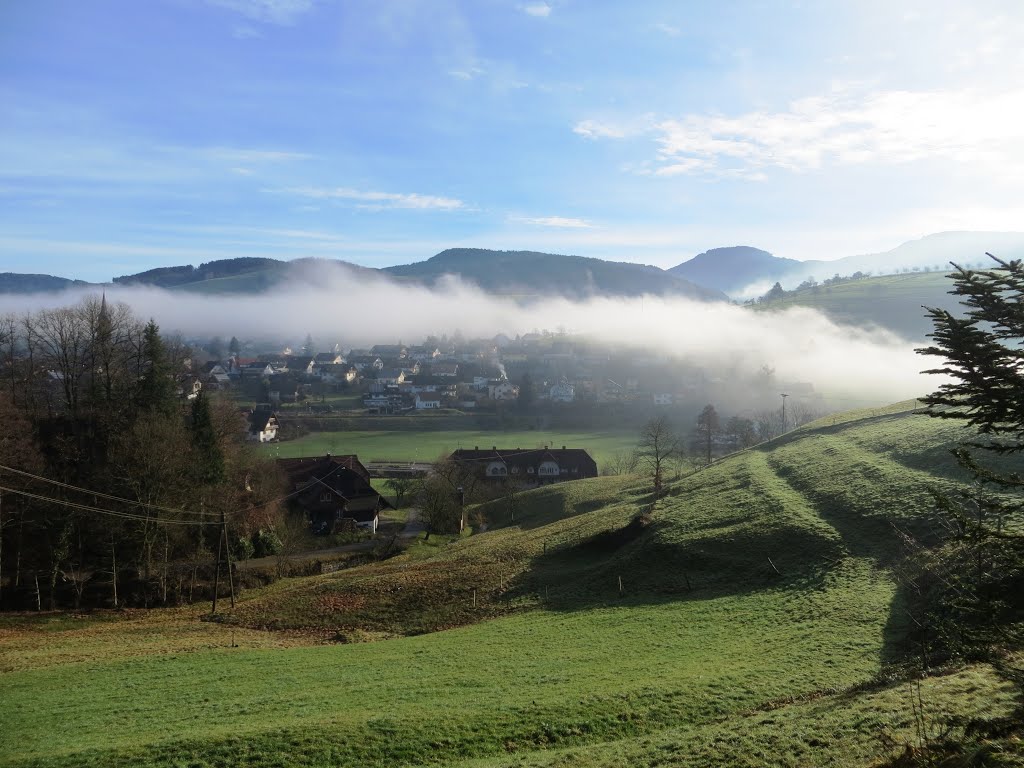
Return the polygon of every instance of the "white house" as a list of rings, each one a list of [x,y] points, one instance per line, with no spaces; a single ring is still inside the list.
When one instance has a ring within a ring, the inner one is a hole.
[[[441,406],[441,401],[439,397],[432,395],[417,394],[415,400],[415,408],[418,410],[422,410],[439,409]]]
[[[488,391],[490,399],[495,400],[516,400],[519,395],[519,387],[507,381],[489,384]]]
[[[277,439],[278,424],[273,413],[264,410],[254,412],[250,418],[249,430],[247,436],[250,441],[254,441],[262,443],[269,442]]]
[[[673,404],[673,395],[670,393],[655,393],[653,396],[653,404],[656,406],[669,406]]]
[[[574,401],[575,395],[575,389],[564,377],[560,382],[549,389],[549,396],[552,401],[569,403]]]

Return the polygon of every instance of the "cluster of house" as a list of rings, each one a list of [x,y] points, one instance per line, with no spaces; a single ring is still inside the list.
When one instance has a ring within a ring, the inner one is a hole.
[[[573,336],[530,333],[512,339],[501,334],[490,339],[409,346],[402,344],[381,344],[366,348],[306,355],[289,353],[267,354],[252,358],[237,356],[204,364],[186,391],[192,397],[199,388],[241,388],[249,399],[276,407],[305,400],[310,411],[332,411],[332,405],[315,403],[317,396],[342,391],[360,395],[363,412],[373,415],[437,411],[445,408],[482,411],[499,409],[512,401],[558,407],[573,403],[612,403],[659,407],[713,400],[725,386],[735,386],[737,382],[716,378],[704,369],[653,351],[627,346],[613,347]],[[251,439],[265,441],[276,437],[275,425],[260,415],[250,431]],[[811,398],[815,395],[810,384],[788,383],[785,390]]]
[[[362,528],[376,534],[381,511],[392,507],[388,501],[372,487],[370,473],[355,455],[328,456],[278,459],[277,464],[287,478],[291,504],[304,513],[312,531],[319,534],[329,534],[348,529]],[[512,480],[524,488],[597,476],[597,466],[586,450],[563,448],[511,449],[460,449],[451,454],[450,459],[479,473],[486,481],[497,482]]]

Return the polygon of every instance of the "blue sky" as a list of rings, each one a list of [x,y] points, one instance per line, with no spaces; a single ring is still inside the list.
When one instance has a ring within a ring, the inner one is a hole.
[[[82,3],[35,0],[0,5],[0,271],[48,272],[98,281],[152,267],[245,255],[337,258],[374,266],[422,260],[449,246],[525,248],[671,266],[711,247],[748,243],[792,258],[831,258],[892,248],[902,241],[949,229],[1020,230],[1024,228],[1024,16],[1020,2],[672,2],[381,0],[131,0]]]

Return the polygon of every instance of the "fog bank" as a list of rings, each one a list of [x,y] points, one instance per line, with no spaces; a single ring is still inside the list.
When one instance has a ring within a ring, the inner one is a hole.
[[[917,396],[934,389],[938,379],[920,374],[926,362],[914,353],[912,344],[888,331],[839,326],[818,311],[797,307],[778,312],[758,312],[725,303],[706,303],[678,298],[594,298],[584,301],[541,297],[528,302],[486,294],[474,286],[449,276],[433,287],[396,283],[384,278],[359,276],[341,269],[291,279],[263,295],[206,294],[141,287],[110,286],[106,290],[107,300],[128,302],[142,318],[153,317],[164,331],[181,331],[185,336],[302,339],[311,332],[321,346],[338,341],[344,346],[362,347],[378,343],[419,343],[427,336],[460,333],[469,338],[520,334],[541,330],[562,330],[612,342],[642,346],[710,369],[752,375],[765,365],[775,368],[779,380],[809,382],[826,395],[851,401],[889,402]],[[71,304],[93,291],[74,290],[63,293],[0,297],[0,312],[18,312]]]

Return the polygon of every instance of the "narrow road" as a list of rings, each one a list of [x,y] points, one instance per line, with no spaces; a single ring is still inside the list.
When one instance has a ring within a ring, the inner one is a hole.
[[[389,537],[391,533],[382,533],[379,526],[377,535],[364,541],[329,548],[312,550],[281,556],[276,555],[260,558],[254,558],[237,562],[236,567],[241,570],[252,568],[257,568],[276,565],[282,557],[286,560],[291,561],[314,560],[327,555],[371,550],[380,542]],[[415,508],[411,508],[406,521],[397,537],[404,542],[414,539],[425,529],[418,517],[418,512]]]

